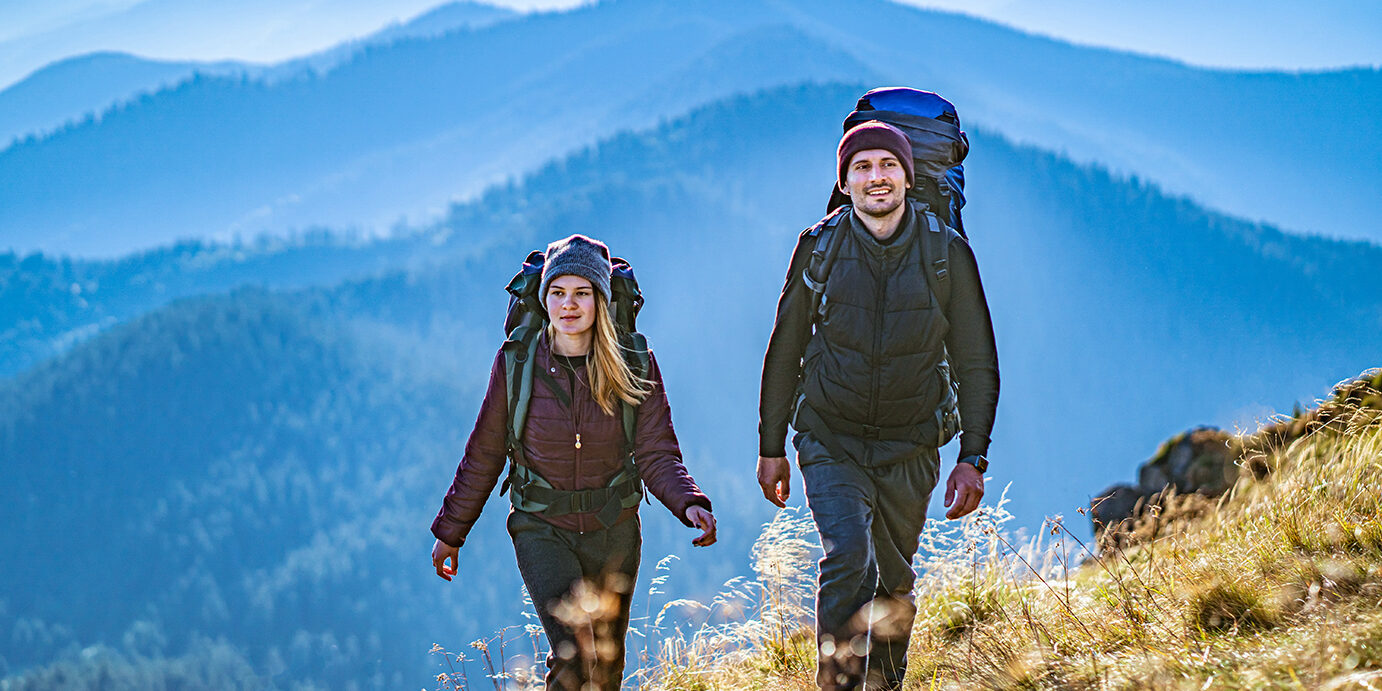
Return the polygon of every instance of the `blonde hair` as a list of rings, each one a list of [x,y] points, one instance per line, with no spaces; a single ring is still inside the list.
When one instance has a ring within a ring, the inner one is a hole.
[[[654,383],[635,374],[630,368],[624,356],[624,348],[619,341],[619,333],[610,313],[610,306],[596,290],[595,311],[592,329],[591,349],[587,361],[591,393],[602,411],[611,416],[617,415],[620,403],[638,406],[652,391]],[[549,343],[555,339],[555,328],[549,323],[547,328]]]

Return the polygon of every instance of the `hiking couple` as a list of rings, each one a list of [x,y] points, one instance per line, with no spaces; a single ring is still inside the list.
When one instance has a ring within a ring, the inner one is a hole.
[[[959,518],[977,508],[984,492],[983,471],[998,395],[997,359],[990,319],[973,254],[957,228],[961,201],[959,163],[969,148],[948,103],[928,92],[888,88],[867,93],[849,119],[837,150],[838,176],[829,216],[802,234],[793,254],[765,359],[761,393],[758,480],[766,499],[783,507],[791,490],[784,440],[790,423],[807,499],[824,547],[817,600],[818,684],[822,689],[900,689],[914,608],[912,561],[940,470],[939,448],[961,431],[960,458],[946,482],[947,518]],[[549,640],[548,689],[617,689],[622,681],[625,637],[641,542],[637,510],[642,484],[684,523],[702,530],[692,543],[706,547],[717,539],[711,503],[683,467],[657,362],[631,324],[641,302],[629,268],[596,241],[576,234],[534,254],[511,285],[510,336],[496,357],[479,418],[434,525],[434,569],[447,581],[455,574],[459,549],[511,456],[509,528],[519,568]],[[572,608],[560,604],[574,595],[606,611],[597,631],[572,620]]]

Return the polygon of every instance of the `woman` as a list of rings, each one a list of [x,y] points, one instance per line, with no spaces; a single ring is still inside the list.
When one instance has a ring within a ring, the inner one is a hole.
[[[681,521],[704,531],[692,544],[705,547],[716,542],[716,528],[709,501],[683,466],[658,365],[651,359],[645,379],[635,375],[622,355],[610,309],[611,260],[606,245],[578,234],[548,245],[539,291],[550,321],[531,350],[535,370],[527,415],[515,453],[521,462],[514,473],[521,488],[507,522],[523,578],[549,641],[547,688],[579,690],[588,682],[601,689],[618,689],[622,678],[625,638],[641,546],[636,486],[632,497],[609,496],[626,470],[630,440],[638,478]],[[437,539],[432,554],[437,575],[448,581],[456,574],[458,551],[506,465],[510,402],[503,349],[495,358],[487,393],[453,482],[431,529]],[[545,480],[541,503],[522,493],[528,468]],[[637,406],[632,441],[626,437],[624,405]],[[571,615],[585,615],[604,612],[596,627]],[[582,607],[561,607],[574,595],[582,599]],[[572,502],[574,495],[594,500]]]

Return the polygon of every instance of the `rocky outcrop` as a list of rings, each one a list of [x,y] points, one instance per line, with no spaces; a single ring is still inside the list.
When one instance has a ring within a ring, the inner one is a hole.
[[[1213,427],[1201,427],[1181,434],[1163,443],[1154,456],[1139,467],[1137,485],[1120,484],[1107,488],[1092,499],[1089,514],[1101,549],[1153,539],[1175,520],[1197,517],[1215,509],[1216,499],[1232,488],[1245,470],[1252,478],[1261,480],[1273,471],[1268,461],[1279,451],[1305,436],[1330,431],[1341,433],[1357,408],[1382,409],[1382,369],[1374,369],[1337,385],[1328,397],[1309,411],[1297,406],[1291,416],[1281,416],[1252,435],[1236,436]]]
[[[1192,495],[1211,498],[1220,496],[1237,481],[1241,451],[1235,436],[1216,428],[1202,427],[1181,434],[1163,443],[1154,456],[1139,466],[1137,485],[1120,484],[1107,488],[1091,500],[1090,515],[1096,535],[1102,542],[1110,531],[1117,533],[1131,529],[1133,522],[1155,508],[1161,508],[1171,496]]]

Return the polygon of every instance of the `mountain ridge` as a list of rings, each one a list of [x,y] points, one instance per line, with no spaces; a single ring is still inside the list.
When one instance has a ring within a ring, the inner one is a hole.
[[[323,73],[351,59],[354,54],[366,48],[414,38],[433,38],[455,30],[479,28],[518,16],[517,11],[470,0],[457,0],[435,7],[404,22],[394,22],[370,34],[301,57],[270,63],[230,60],[215,61],[144,58],[128,52],[105,50],[67,57],[48,64],[0,90],[0,150],[28,137],[40,139],[85,119],[98,120],[103,113],[146,94],[152,94],[174,86],[199,74],[225,76],[248,75],[255,79],[273,82],[292,78],[303,73]]]
[[[609,2],[556,14],[530,15],[457,36],[399,42],[390,48],[368,48],[323,78],[263,87],[211,80],[108,115],[98,125],[0,152],[0,171],[30,171],[4,202],[14,209],[4,230],[15,247],[36,246],[93,248],[92,232],[132,232],[145,247],[174,235],[219,236],[352,223],[376,231],[406,217],[417,223],[495,183],[627,127],[645,127],[726,95],[803,81],[902,82],[934,88],[959,104],[964,122],[1156,181],[1170,191],[1251,218],[1269,218],[1294,231],[1370,237],[1376,202],[1365,181],[1382,176],[1382,128],[1359,114],[1382,105],[1382,72],[1364,69],[1329,75],[1241,75],[1193,69],[1176,63],[1076,47],[964,18],[872,1],[847,11],[829,2],[788,3],[763,0],[744,5]],[[762,56],[718,91],[714,52],[729,35],[768,31]],[[879,20],[930,42],[926,54],[868,40]],[[173,190],[174,201],[152,213],[140,190],[152,186]],[[665,101],[631,114],[627,107],[638,92],[661,94]],[[801,66],[801,52],[854,57]],[[220,131],[219,145],[189,138],[189,132]],[[166,132],[153,125],[160,117],[182,124]],[[682,95],[681,82],[706,85]],[[82,175],[62,174],[63,167],[80,167]]]

